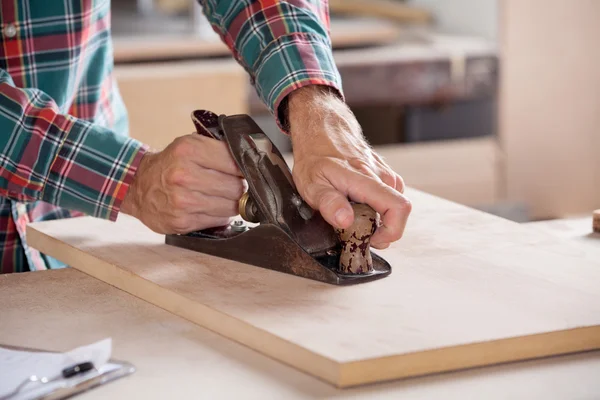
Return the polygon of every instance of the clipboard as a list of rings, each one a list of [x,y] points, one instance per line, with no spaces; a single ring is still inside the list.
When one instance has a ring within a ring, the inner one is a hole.
[[[31,399],[40,400],[60,400],[70,398],[77,395],[118,379],[129,375],[135,373],[135,368],[131,363],[113,360],[109,360],[109,362],[98,371],[89,371],[89,377],[87,372],[79,378],[86,378],[80,381],[74,381],[66,386],[60,387],[49,393],[40,397],[34,397]],[[68,378],[61,380],[67,383],[71,379],[76,378]]]
[[[100,386],[114,381],[132,374],[137,370],[131,363],[114,359],[110,359],[103,365],[72,377],[55,379],[46,383],[40,382],[35,382],[27,383],[27,386],[5,396],[0,399],[1,400],[58,400],[67,399],[91,390]],[[51,351],[16,346],[0,345],[4,349],[37,353],[56,353]]]

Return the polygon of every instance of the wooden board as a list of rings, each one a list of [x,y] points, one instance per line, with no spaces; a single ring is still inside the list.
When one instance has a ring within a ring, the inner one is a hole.
[[[570,218],[551,220],[546,220],[530,222],[525,225],[543,230],[556,236],[563,238],[573,239],[581,243],[588,242],[597,247],[600,257],[600,233],[593,232],[593,224],[592,219],[588,216],[579,216]]]
[[[136,220],[122,216],[117,224],[90,218],[38,223],[28,226],[28,241],[31,246],[60,259],[78,269],[172,312],[337,386],[344,387],[471,367],[600,348],[600,261],[588,259],[581,250],[550,235],[409,189],[414,209],[405,238],[380,254],[390,261],[394,269],[391,277],[367,284],[348,287],[336,287],[164,245],[164,237],[147,230]]]
[[[561,400],[568,399],[596,399],[600,391],[600,351],[430,376],[347,389],[338,389],[200,327],[76,270],[69,269],[0,275],[0,322],[0,345],[19,346],[56,351],[63,351],[109,337],[113,340],[113,358],[131,362],[137,369],[133,375],[77,396],[76,400],[137,399],[258,399],[276,399],[295,400],[318,399],[354,400],[441,399],[447,400],[482,399],[490,400],[523,399]]]

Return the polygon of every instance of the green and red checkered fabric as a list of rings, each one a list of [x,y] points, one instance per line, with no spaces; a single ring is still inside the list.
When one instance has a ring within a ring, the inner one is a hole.
[[[25,236],[25,225],[30,222],[86,215],[115,220],[126,192],[147,147],[128,136],[127,113],[113,75],[113,60],[110,27],[110,0],[1,0],[0,10],[0,272],[4,273],[64,267],[63,264],[28,247]],[[247,71],[260,97],[274,114],[287,94],[300,87],[313,84],[328,85],[342,95],[341,81],[333,60],[329,35],[328,2],[312,0],[259,0],[199,0],[208,19],[231,50],[234,57]]]

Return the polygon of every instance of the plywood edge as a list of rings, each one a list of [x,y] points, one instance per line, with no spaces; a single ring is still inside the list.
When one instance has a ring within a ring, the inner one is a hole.
[[[589,326],[512,338],[437,349],[421,352],[343,363],[341,367],[339,387],[352,387],[372,383],[472,368],[525,360],[531,360],[551,356],[562,355],[593,350],[600,348],[600,326]]]
[[[44,233],[31,225],[27,225],[27,238],[29,245],[43,253],[55,258],[78,270],[187,320],[246,346],[256,351],[334,385],[339,386],[340,364],[333,360],[303,348],[271,333],[175,293],[137,275],[133,274]]]

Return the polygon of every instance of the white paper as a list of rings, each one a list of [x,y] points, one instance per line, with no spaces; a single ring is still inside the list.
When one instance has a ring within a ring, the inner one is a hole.
[[[92,362],[97,369],[102,368],[110,358],[112,350],[112,340],[108,338],[86,346],[77,348],[65,353],[52,353],[23,351],[8,349],[0,347],[0,400],[9,395],[10,400],[32,398],[49,392],[61,385],[62,370],[83,362]],[[57,378],[57,380],[49,383],[31,382],[21,388],[18,395],[12,396],[13,392],[25,381],[33,375],[39,379],[46,378],[50,381]]]

